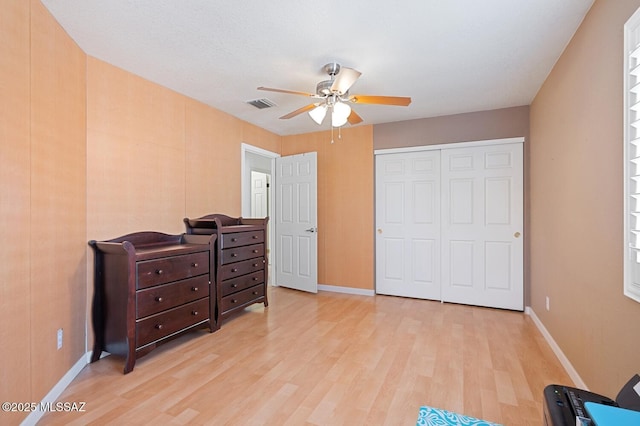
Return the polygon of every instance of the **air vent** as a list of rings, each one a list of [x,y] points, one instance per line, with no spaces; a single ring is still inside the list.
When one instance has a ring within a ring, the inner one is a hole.
[[[260,98],[262,99],[258,99],[247,101],[247,103],[259,109],[263,109],[273,107],[277,105],[272,101],[266,98]]]

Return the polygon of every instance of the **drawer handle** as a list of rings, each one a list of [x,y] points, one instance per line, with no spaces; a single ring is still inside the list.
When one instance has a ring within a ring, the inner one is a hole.
[[[255,250],[254,248],[253,253],[257,253],[260,251],[256,249]]]
[[[231,285],[232,288],[237,288],[238,286],[238,285],[234,283],[234,284]]]
[[[252,238],[254,239],[258,239],[258,236],[257,235],[253,235]]]
[[[163,302],[163,298],[159,296],[154,299],[158,302]]]
[[[200,289],[197,287],[192,287],[191,290],[195,292],[196,292]]]
[[[157,330],[161,330],[163,329],[163,325],[161,324],[156,324],[155,327]]]
[[[254,262],[253,267],[258,267],[259,266],[256,262],[255,264]]]
[[[162,275],[163,274],[163,270],[161,269],[159,269],[154,272],[158,275]]]
[[[194,316],[198,316],[198,311],[192,311],[192,315]]]
[[[231,253],[231,257],[236,257],[239,255],[236,253]]]
[[[198,263],[194,263],[196,262],[192,263],[192,267],[197,268],[199,266]]]
[[[236,242],[237,240],[237,238],[231,238],[231,242]]]
[[[236,299],[232,299],[231,302],[231,303],[235,303],[233,304],[237,303],[237,300]]]
[[[258,295],[258,291],[253,291],[253,293],[252,291],[253,295]]]
[[[231,272],[238,272],[238,269],[237,268],[233,268],[232,270],[231,268]]]
[[[256,277],[251,278],[254,280],[252,281],[258,281],[258,279],[260,278]]]

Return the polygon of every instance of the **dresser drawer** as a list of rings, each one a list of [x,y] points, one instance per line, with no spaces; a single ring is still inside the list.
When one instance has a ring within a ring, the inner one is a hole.
[[[264,295],[264,284],[259,284],[259,285],[243,290],[228,296],[222,298],[221,311],[224,312],[243,305],[251,302],[255,300]]]
[[[264,242],[264,230],[257,230],[255,231],[240,232],[234,233],[222,234],[222,238],[220,240],[220,247],[223,249],[252,244],[255,244]]]
[[[226,264],[240,261],[257,257],[264,257],[264,244],[256,244],[253,245],[238,247],[222,250],[222,264]]]
[[[263,257],[230,264],[224,265],[220,267],[220,281],[236,277],[265,269],[264,268],[265,261]]]
[[[190,326],[209,319],[209,299],[208,297],[163,312],[143,319],[136,322],[136,347],[140,347],[155,341]]]
[[[182,255],[138,262],[137,267],[137,272],[138,280],[137,289],[143,288],[205,274],[209,272],[209,251],[186,255]]]
[[[196,277],[176,282],[148,288],[138,291],[136,295],[137,301],[137,314],[136,318],[140,318],[196,300],[209,295],[209,275],[203,275]]]
[[[264,282],[264,271],[262,270],[251,274],[228,280],[224,281],[220,284],[222,297],[256,285]]]

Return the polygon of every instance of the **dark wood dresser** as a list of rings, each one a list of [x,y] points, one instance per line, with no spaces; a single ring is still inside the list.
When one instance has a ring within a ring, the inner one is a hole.
[[[211,333],[220,327],[216,319],[216,290],[214,254],[216,235],[171,235],[155,232],[138,232],[110,240],[88,242],[94,251],[94,296],[92,310],[92,317],[95,339],[91,362],[96,362],[104,351],[125,357],[124,374],[133,370],[136,359],[148,353],[159,344],[187,331],[200,327],[208,327]]]
[[[268,218],[261,219],[235,218],[220,214],[213,214],[194,219],[185,218],[186,232],[191,235],[217,235],[216,239],[217,301],[219,308],[219,321],[221,322],[233,315],[238,313],[248,306],[257,303],[262,303],[268,307],[267,288],[268,275],[267,246],[267,228]]]

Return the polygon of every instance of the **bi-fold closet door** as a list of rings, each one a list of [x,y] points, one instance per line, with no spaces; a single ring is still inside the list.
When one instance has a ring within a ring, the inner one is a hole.
[[[517,310],[523,310],[523,161],[522,138],[506,142],[496,141],[480,145],[466,144],[462,147],[386,153],[376,152],[376,293]]]

